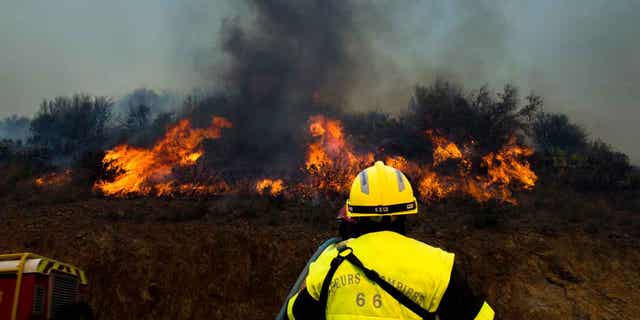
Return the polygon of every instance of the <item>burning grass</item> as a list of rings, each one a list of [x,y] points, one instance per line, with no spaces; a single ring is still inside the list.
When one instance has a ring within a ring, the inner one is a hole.
[[[67,169],[60,172],[53,172],[37,177],[34,181],[35,185],[39,187],[58,187],[63,186],[68,184],[72,181],[73,173],[72,169]]]
[[[190,121],[186,119],[180,121],[166,132],[165,136],[149,149],[133,147],[129,145],[120,145],[111,150],[107,151],[103,161],[107,168],[118,172],[113,181],[98,181],[95,185],[96,189],[109,196],[124,196],[132,194],[165,196],[177,193],[191,193],[202,194],[215,193],[226,190],[225,183],[207,185],[177,182],[173,176],[174,168],[193,166],[204,153],[201,143],[206,139],[219,139],[222,135],[222,129],[232,127],[232,123],[223,117],[213,117],[210,126],[206,128],[193,128]]]
[[[515,139],[511,139],[509,143],[496,152],[491,152],[481,157],[481,161],[478,166],[474,162],[472,142],[461,147],[430,130],[425,133],[433,144],[433,162],[428,164],[419,164],[408,160],[401,156],[392,156],[387,158],[387,163],[398,168],[417,181],[418,192],[422,200],[426,202],[431,202],[452,196],[468,195],[478,202],[486,202],[490,200],[496,200],[513,204],[517,203],[513,195],[514,190],[531,190],[535,185],[537,178],[526,158],[533,154],[533,149],[515,144]],[[446,170],[441,167],[449,167],[450,170]]]
[[[262,195],[266,195],[277,196],[281,194],[285,188],[284,183],[282,179],[264,179],[257,182],[255,189],[258,194]]]
[[[342,123],[338,120],[328,118],[322,115],[318,115],[310,117],[308,131],[313,140],[307,147],[307,151],[305,169],[308,176],[306,189],[314,190],[317,192],[326,192],[343,194],[348,192],[350,188],[352,180],[357,174],[360,171],[374,162],[374,157],[373,153],[359,153],[355,152],[353,146],[346,140]]]
[[[515,204],[514,192],[521,190],[532,190],[538,178],[526,159],[533,154],[533,149],[517,144],[515,138],[498,150],[479,156],[474,147],[474,141],[458,145],[435,130],[427,130],[424,134],[425,143],[432,141],[432,158],[425,162],[418,159],[408,159],[401,155],[389,155],[384,158],[387,164],[400,169],[414,181],[419,198],[426,203],[450,197],[468,196],[479,202],[493,200]],[[177,173],[181,170],[193,168],[204,154],[203,141],[221,139],[223,129],[232,129],[232,123],[224,118],[214,116],[208,128],[193,128],[189,120],[182,120],[168,130],[163,138],[147,149],[124,145],[120,145],[107,152],[103,160],[108,169],[118,172],[113,180],[96,182],[94,188],[108,196],[122,197],[132,195],[155,196],[203,196],[236,193],[245,189],[246,177],[242,181],[230,182],[221,177],[209,174],[194,180],[186,180]],[[300,167],[303,173],[302,178],[285,182],[282,177],[255,178],[250,191],[260,195],[316,198],[320,197],[347,196],[352,180],[359,171],[373,164],[376,158],[372,151],[359,151],[352,144],[341,121],[322,115],[314,115],[309,118],[307,129],[308,138],[304,163]]]

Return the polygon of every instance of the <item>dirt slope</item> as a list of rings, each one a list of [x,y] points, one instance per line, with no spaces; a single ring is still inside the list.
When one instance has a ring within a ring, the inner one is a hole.
[[[308,257],[322,241],[333,234],[332,207],[295,206],[290,204],[259,199],[250,203],[226,199],[202,201],[170,201],[153,199],[123,200],[94,199],[57,205],[7,206],[0,213],[0,252],[28,250],[74,263],[87,271],[91,282],[91,302],[100,319],[272,319],[277,312],[284,296]],[[411,221],[414,226],[411,235],[426,242],[455,252],[463,259],[474,285],[484,289],[502,319],[636,319],[640,312],[640,258],[638,235],[633,233],[635,219],[629,227],[595,232],[558,228],[532,213],[501,227],[480,227],[452,211],[448,215],[431,213]]]

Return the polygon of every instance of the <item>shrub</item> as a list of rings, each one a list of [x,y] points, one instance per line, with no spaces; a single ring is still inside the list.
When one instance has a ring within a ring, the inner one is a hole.
[[[411,119],[419,130],[437,129],[455,141],[477,141],[481,150],[495,150],[502,146],[513,136],[523,138],[529,130],[529,123],[535,113],[542,105],[542,99],[534,95],[526,96],[526,103],[522,106],[516,87],[507,84],[501,93],[492,94],[486,86],[467,94],[461,87],[445,81],[437,81],[432,86],[426,87],[417,86],[411,109]]]
[[[630,188],[630,178],[633,173],[632,168],[626,155],[612,150],[611,146],[601,141],[597,140],[588,144],[588,148],[582,154],[574,154],[569,163],[569,175],[570,183],[579,190],[584,191],[612,191]]]
[[[562,114],[552,114],[543,112],[539,112],[535,116],[533,123],[533,135],[535,139],[537,150],[540,152],[552,152],[556,151],[569,152],[576,152],[584,150],[588,145],[587,134],[583,128],[570,122],[567,116]]]
[[[106,97],[94,97],[86,95],[75,95],[71,97],[58,97],[54,99],[42,101],[39,111],[31,122],[31,130],[33,135],[30,140],[33,145],[51,150],[55,155],[66,155],[77,156],[89,150],[97,150],[101,148],[106,138],[106,126],[111,117],[112,101]]]

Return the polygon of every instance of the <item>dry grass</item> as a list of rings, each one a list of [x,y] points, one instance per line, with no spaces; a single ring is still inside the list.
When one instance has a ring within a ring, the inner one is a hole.
[[[92,296],[91,301],[99,319],[271,319],[276,314],[285,295],[308,257],[323,240],[335,233],[333,216],[339,204],[286,202],[282,199],[253,198],[227,198],[191,200],[136,199],[116,200],[89,198],[60,203],[41,195],[39,200],[26,205],[5,199],[6,205],[0,215],[0,252],[29,250],[74,263],[86,270],[90,278]],[[638,212],[616,210],[606,201],[574,194],[558,200],[528,196],[521,199],[521,207],[509,208],[491,204],[482,206],[466,201],[452,200],[425,208],[422,216],[411,218],[412,235],[426,242],[456,252],[469,271],[473,284],[482,288],[503,318],[560,319],[581,317],[631,319],[640,314],[638,290],[640,275],[636,267],[640,262],[637,228]]]

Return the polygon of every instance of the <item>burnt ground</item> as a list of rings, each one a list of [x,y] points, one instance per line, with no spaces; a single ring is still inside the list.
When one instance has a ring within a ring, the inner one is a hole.
[[[193,200],[147,199],[105,199],[89,197],[85,199],[50,201],[35,200],[3,203],[0,213],[0,252],[31,251],[73,263],[87,271],[91,289],[91,303],[99,319],[273,319],[302,266],[318,245],[337,231],[333,217],[339,203],[303,203],[267,198],[221,198]],[[567,200],[556,195],[553,200],[523,199],[519,207],[483,206],[459,201],[433,205],[410,220],[410,235],[425,242],[455,252],[463,261],[473,285],[484,290],[501,319],[636,319],[640,311],[640,243],[639,212],[628,209],[613,208],[612,200],[589,196],[569,195]]]

